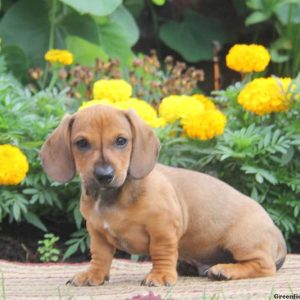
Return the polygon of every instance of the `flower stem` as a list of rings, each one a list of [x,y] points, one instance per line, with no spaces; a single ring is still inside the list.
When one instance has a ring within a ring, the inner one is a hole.
[[[57,0],[52,0],[52,6],[50,18],[50,30],[49,39],[49,43],[48,50],[53,49],[54,45],[54,38],[55,32],[56,18],[57,4]]]
[[[50,12],[50,19],[49,17],[50,23],[49,41],[48,44],[48,50],[53,49],[54,45],[55,27],[56,22],[55,17],[56,19],[57,4],[57,0],[52,0],[52,6]],[[49,73],[49,64],[46,64],[45,69],[43,81],[42,86],[45,87]],[[51,81],[52,81],[54,76],[53,76]]]
[[[48,89],[51,91],[53,88],[58,78],[58,70],[55,69],[53,72],[51,80],[49,84]]]

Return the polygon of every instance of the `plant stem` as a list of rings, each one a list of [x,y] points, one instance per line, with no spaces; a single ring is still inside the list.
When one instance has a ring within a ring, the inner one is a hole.
[[[55,32],[56,18],[57,4],[57,0],[52,0],[52,6],[50,12],[50,19],[49,17],[50,23],[50,30],[49,35],[48,50],[55,48],[54,47],[54,40]],[[45,68],[43,84],[42,85],[44,89],[45,87],[49,72],[49,65],[47,62]]]
[[[55,71],[54,69],[53,74],[50,82],[48,88],[50,91],[52,90],[57,80],[58,76],[58,71],[55,67]]]
[[[150,9],[151,16],[153,24],[154,37],[157,51],[158,57],[161,58],[161,47],[159,39],[159,29],[158,18],[153,5],[152,1],[148,1],[148,5]]]
[[[54,45],[54,36],[55,32],[56,18],[57,4],[57,0],[52,0],[52,6],[50,18],[50,28],[49,41],[48,50],[53,49]]]

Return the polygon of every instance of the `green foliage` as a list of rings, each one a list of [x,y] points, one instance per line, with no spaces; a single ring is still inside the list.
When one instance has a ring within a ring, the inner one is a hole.
[[[293,100],[293,107],[288,112],[262,116],[257,116],[243,110],[237,102],[237,97],[245,82],[236,83],[225,90],[213,93],[215,101],[227,115],[228,121],[225,133],[220,137],[207,141],[192,140],[184,136],[177,123],[156,130],[161,142],[160,161],[165,164],[198,170],[220,178],[256,200],[264,206],[281,229],[288,241],[291,237],[300,235],[299,217],[300,211],[300,163],[298,158],[300,153],[300,103],[298,97],[300,90],[300,77],[298,77],[290,91],[296,95]],[[39,149],[48,135],[58,124],[65,113],[76,111],[80,103],[76,100],[68,98],[64,91],[67,84],[62,81],[59,87],[62,92],[44,90],[34,93],[23,87],[11,76],[0,76],[0,144],[10,143],[22,148],[29,160],[31,170],[21,185],[0,187],[0,222],[4,219],[14,222],[25,221],[46,232],[45,220],[56,221],[62,218],[74,225],[77,229],[66,244],[68,247],[62,259],[66,259],[78,251],[86,252],[89,244],[87,232],[82,228],[83,222],[79,209],[80,184],[78,178],[67,184],[62,185],[49,180],[42,169],[38,156]],[[135,83],[135,96],[145,88],[145,93],[151,95],[156,106],[162,96],[162,88],[168,88],[167,93],[179,94],[186,90],[184,85],[179,91],[170,92],[180,84],[180,78],[189,78],[188,74],[182,75],[182,65],[170,63],[166,73],[162,71],[156,57],[153,55],[136,60],[136,68],[132,68],[128,73]],[[55,243],[52,238],[48,236],[48,244],[41,244],[52,256],[59,255],[50,251]],[[160,85],[149,88],[154,79],[159,81]],[[115,63],[109,62],[110,69],[119,68]],[[98,72],[107,76],[112,74],[103,69]],[[176,70],[177,76],[173,77],[171,70]],[[190,87],[195,87],[197,83],[191,82]],[[194,75],[195,69],[191,69],[189,73]],[[87,71],[77,67],[77,71]]]
[[[54,262],[58,261],[60,253],[59,249],[55,247],[55,243],[59,241],[59,237],[58,237],[51,233],[48,233],[44,235],[44,239],[37,242],[40,245],[37,250],[40,255],[40,260],[43,262]]]
[[[7,72],[7,63],[4,56],[0,54],[0,74],[5,74],[3,73]]]
[[[300,152],[300,137],[299,133],[300,119],[300,103],[298,99],[300,83],[299,78],[295,80],[293,107],[289,112],[263,116],[257,116],[244,110],[237,103],[237,95],[245,83],[238,83],[234,86],[229,86],[227,90],[215,92],[215,101],[220,103],[228,118],[227,126],[223,135],[210,141],[204,141],[190,140],[186,137],[182,136],[182,132],[177,128],[168,127],[158,130],[158,134],[162,142],[160,157],[161,162],[176,166],[194,169],[216,176],[262,204],[271,216],[275,223],[280,227],[288,242],[291,237],[300,235],[299,217],[300,213],[300,164],[299,160]],[[171,140],[170,135],[174,136]]]
[[[122,2],[122,0],[101,0],[101,4],[98,0],[80,1],[82,0],[59,0],[62,2],[68,5],[78,11],[79,13],[84,14],[89,14],[99,16],[105,16],[111,14]]]
[[[68,247],[68,248],[63,257],[63,261],[64,260],[68,258],[75,253],[80,250],[83,253],[87,252],[87,251],[89,248],[89,237],[86,230],[84,229],[80,229],[72,234],[70,239],[66,242],[66,244]]]
[[[212,59],[213,55],[212,46],[212,41],[218,41],[221,45],[232,40],[233,34],[227,27],[227,26],[220,21],[219,20],[210,18],[188,9],[184,14],[184,18],[182,22],[169,21],[163,24],[160,29],[159,35],[162,41],[168,46],[181,54],[184,58],[186,60],[190,62],[196,62],[202,60],[207,60]]]
[[[4,45],[4,53],[8,58],[16,75],[18,70],[24,77],[29,66],[43,66],[45,62],[43,57],[45,52],[49,49],[56,48],[69,48],[69,50],[74,51],[75,47],[72,41],[75,37],[83,41],[76,44],[76,52],[82,53],[87,52],[82,62],[80,56],[76,58],[76,62],[84,63],[88,62],[91,63],[96,57],[95,52],[99,50],[98,55],[103,58],[111,57],[120,59],[124,64],[128,64],[132,57],[131,47],[135,44],[139,36],[139,31],[134,19],[126,8],[122,4],[121,0],[84,1],[54,0],[50,1],[40,0],[19,0],[7,9],[0,22],[0,35],[3,39]],[[14,65],[11,59],[11,47],[13,47],[15,60]],[[91,53],[85,48],[87,47],[94,49]],[[20,61],[26,62],[22,67]]]
[[[173,94],[189,94],[196,89],[198,82],[204,81],[204,73],[201,69],[197,69],[193,67],[189,67],[183,62],[176,61],[170,56],[166,57],[163,65],[160,63],[155,51],[151,51],[151,55],[140,55],[133,60],[132,65],[128,68],[123,68],[118,61],[109,59],[106,61],[97,60],[92,67],[78,65],[67,68],[61,69],[65,74],[63,78],[57,78],[56,87],[61,90],[68,89],[68,94],[77,97],[81,101],[85,101],[93,98],[92,87],[95,81],[106,78],[124,78],[133,88],[133,97],[141,98],[151,103],[158,103],[164,97]],[[84,41],[76,38],[74,41],[74,50],[77,44]],[[78,54],[84,56],[85,52]],[[40,85],[38,82],[36,82],[39,87]]]
[[[161,6],[165,4],[166,0],[152,0],[152,2],[156,5]]]
[[[22,81],[26,79],[26,75],[25,75],[27,72],[29,67],[29,63],[27,58],[23,50],[19,47],[14,45],[10,45],[5,47],[2,52],[2,56],[6,63],[8,70],[17,78]]]
[[[46,227],[43,223],[42,218],[46,216],[54,219],[64,214],[65,209],[70,212],[69,219],[73,220],[73,208],[74,199],[78,200],[79,190],[79,186],[73,182],[66,185],[59,185],[51,183],[43,171],[38,156],[39,150],[48,135],[58,124],[66,111],[71,111],[74,104],[70,99],[63,94],[53,94],[47,91],[43,91],[33,94],[27,90],[22,88],[18,82],[13,78],[8,76],[0,76],[0,144],[10,143],[20,147],[25,153],[29,161],[30,167],[28,175],[20,186],[9,186],[1,187],[0,194],[0,221],[7,217],[10,222],[16,221],[19,222],[25,220],[42,230],[46,231]],[[75,223],[79,225],[79,221]]]
[[[245,2],[252,12],[246,19],[245,22],[247,26],[264,22],[271,20],[274,24],[274,28],[277,35],[276,39],[272,42],[270,50],[271,52],[272,61],[279,64],[279,75],[296,76],[300,68],[300,61],[299,57],[300,47],[300,2],[296,0],[249,0]]]

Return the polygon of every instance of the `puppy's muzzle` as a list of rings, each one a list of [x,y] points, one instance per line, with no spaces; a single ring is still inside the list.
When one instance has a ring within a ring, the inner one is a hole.
[[[99,165],[101,166],[96,166],[94,170],[94,175],[97,180],[99,184],[104,186],[109,185],[112,181],[115,175],[114,169],[109,165]]]

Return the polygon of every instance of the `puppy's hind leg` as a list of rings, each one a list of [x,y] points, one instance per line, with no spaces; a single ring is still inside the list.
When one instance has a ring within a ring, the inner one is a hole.
[[[236,255],[235,257],[237,261],[236,263],[222,264],[218,264],[211,267],[208,271],[208,277],[212,279],[219,280],[239,279],[261,277],[274,275],[276,271],[276,267],[271,255],[268,255],[268,253],[263,253],[259,252],[261,253],[255,252],[252,253],[252,258],[247,258],[242,259]]]

